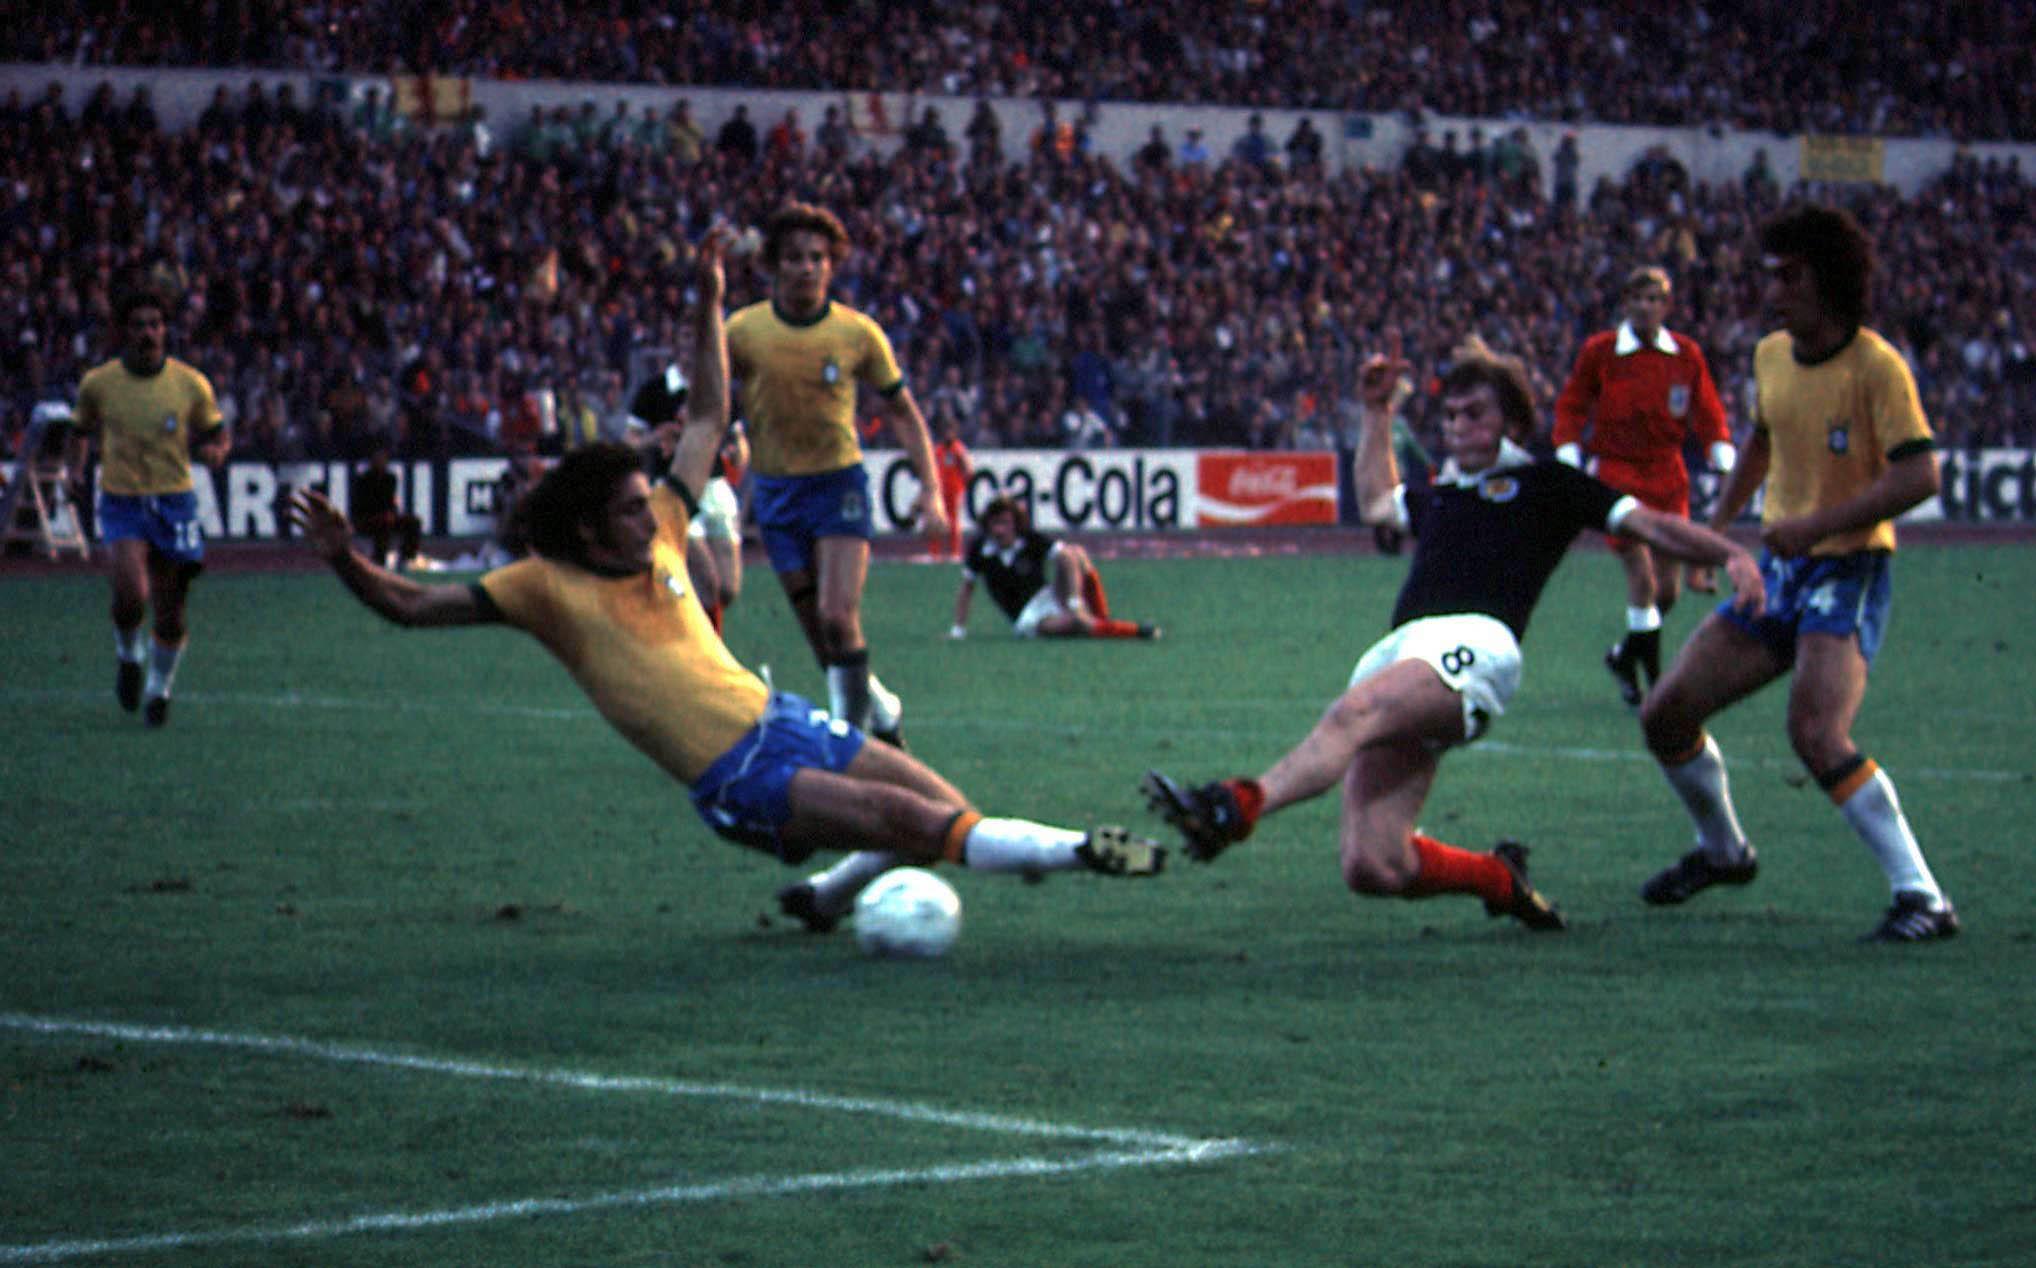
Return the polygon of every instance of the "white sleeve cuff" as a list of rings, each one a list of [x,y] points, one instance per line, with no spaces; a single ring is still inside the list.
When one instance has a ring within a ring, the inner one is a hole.
[[[1711,466],[1720,473],[1728,473],[1736,464],[1737,452],[1735,446],[1728,442],[1716,442],[1710,447],[1709,458]]]
[[[1557,446],[1555,453],[1556,458],[1565,464],[1581,470],[1583,466],[1583,458],[1579,444],[1575,442],[1568,442]]]
[[[1625,519],[1634,511],[1639,508],[1640,504],[1637,499],[1630,495],[1626,495],[1617,500],[1607,515],[1604,528],[1610,533],[1618,533]]]

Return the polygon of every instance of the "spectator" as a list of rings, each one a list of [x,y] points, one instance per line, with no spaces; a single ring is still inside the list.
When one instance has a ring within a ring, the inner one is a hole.
[[[1322,160],[1324,143],[1322,135],[1316,130],[1310,117],[1302,116],[1285,143],[1288,169],[1295,172],[1304,172],[1318,170]]]
[[[716,148],[723,157],[743,168],[753,167],[758,156],[759,140],[755,127],[748,117],[746,105],[738,104],[717,135]]]
[[[397,476],[390,466],[392,451],[387,439],[376,439],[369,448],[366,467],[354,473],[349,490],[349,511],[356,529],[370,538],[373,561],[390,570],[413,567],[421,552],[422,521],[403,506]]]
[[[1261,114],[1253,113],[1248,118],[1245,132],[1233,143],[1232,154],[1239,161],[1257,169],[1264,170],[1271,166],[1274,150],[1272,139],[1265,132]]]

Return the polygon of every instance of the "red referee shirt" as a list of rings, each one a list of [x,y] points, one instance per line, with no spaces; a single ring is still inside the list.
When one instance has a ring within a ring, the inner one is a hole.
[[[1645,464],[1679,454],[1686,436],[1693,435],[1706,447],[1731,440],[1723,406],[1701,351],[1696,342],[1662,328],[1652,344],[1643,344],[1627,322],[1615,330],[1597,333],[1586,341],[1555,407],[1554,444],[1581,443],[1587,453]]]

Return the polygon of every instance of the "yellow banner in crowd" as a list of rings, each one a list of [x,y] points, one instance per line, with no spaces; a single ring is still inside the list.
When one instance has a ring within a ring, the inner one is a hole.
[[[1883,178],[1883,144],[1880,138],[1806,134],[1801,139],[1800,178],[1807,181],[1830,182],[1879,183]]]

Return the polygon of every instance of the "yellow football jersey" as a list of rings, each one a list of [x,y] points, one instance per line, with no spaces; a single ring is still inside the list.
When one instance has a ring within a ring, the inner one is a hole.
[[[479,582],[509,624],[535,636],[568,670],[602,715],[636,747],[688,786],[743,737],[764,713],[770,695],[767,686],[729,653],[693,593],[685,563],[686,512],[675,494],[660,482],[651,498],[660,525],[649,571],[615,578],[533,555],[485,574]]]
[[[1878,333],[1864,327],[1838,352],[1816,364],[1800,364],[1793,355],[1793,339],[1785,332],[1773,332],[1759,342],[1755,354],[1758,422],[1770,439],[1770,459],[1764,486],[1763,525],[1767,525],[1839,503],[1861,492],[1884,472],[1891,460],[1932,446],[1933,440],[1911,372],[1899,353]],[[1894,550],[1896,533],[1890,520],[1826,539],[1812,549],[1813,556],[1839,555],[1863,549]]]
[[[741,381],[741,398],[752,444],[752,469],[766,476],[810,475],[837,470],[862,460],[856,428],[856,384],[862,382],[883,395],[898,391],[904,380],[888,337],[874,320],[852,308],[831,301],[811,322],[789,322],[769,300],[737,310],[727,321],[726,334],[731,373]]]
[[[155,376],[137,377],[118,358],[92,369],[81,379],[76,417],[79,428],[99,435],[102,488],[110,494],[136,496],[185,492],[194,488],[188,448],[193,435],[219,425],[223,419],[206,376],[172,356]]]

